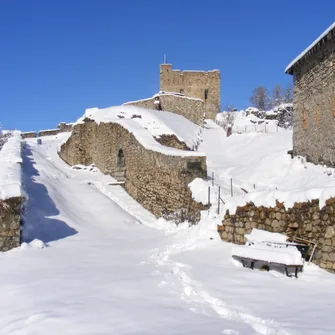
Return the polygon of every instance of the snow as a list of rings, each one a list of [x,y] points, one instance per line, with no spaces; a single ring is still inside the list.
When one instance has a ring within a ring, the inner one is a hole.
[[[232,215],[238,206],[242,206],[251,200],[257,206],[275,207],[277,200],[284,203],[285,208],[291,208],[295,202],[305,202],[314,199],[320,199],[319,206],[322,207],[327,199],[335,196],[335,169],[306,162],[305,158],[299,157],[291,158],[287,152],[292,149],[292,131],[288,130],[280,132],[234,134],[227,138],[223,129],[208,119],[203,134],[204,140],[198,149],[207,154],[208,175],[214,173],[215,185],[222,187],[221,193],[225,204],[221,211],[229,210]],[[230,197],[229,193],[231,179],[235,189],[245,189],[248,193],[243,195],[240,191],[235,197]]]
[[[276,263],[290,265],[303,265],[302,255],[294,245],[287,244],[283,244],[288,238],[283,234],[270,232],[254,228],[250,234],[245,234],[245,238],[247,239],[247,243],[243,246],[234,246],[231,251],[233,256],[263,261],[272,263]]]
[[[199,225],[189,227],[187,223],[177,226],[162,219],[157,219],[129,196],[120,185],[109,185],[114,179],[89,167],[75,170],[65,164],[57,155],[57,147],[69,134],[44,137],[42,145],[37,145],[35,139],[27,139],[23,157],[23,182],[29,196],[24,217],[23,247],[0,254],[1,265],[0,270],[0,331],[1,335],[30,334],[40,335],[77,334],[181,334],[298,335],[334,334],[335,324],[333,313],[335,306],[334,275],[326,272],[313,265],[305,266],[298,280],[287,277],[281,270],[268,272],[252,271],[235,265],[231,258],[232,244],[221,242],[215,227],[223,219],[212,211],[204,213]],[[278,135],[277,142],[282,141],[285,134],[247,134],[230,136],[235,140],[228,143],[220,135],[225,133],[213,123],[206,126],[202,148],[209,148],[209,166],[217,172],[243,172],[242,167],[252,169],[251,148],[258,148],[254,158],[270,152],[273,145],[272,136]],[[279,143],[272,148],[274,152],[284,145]],[[240,155],[247,154],[244,161],[239,161]]]
[[[232,128],[232,132],[240,134],[245,133],[262,133],[279,132],[283,132],[287,130],[277,126],[277,120],[271,120],[263,119],[259,118],[253,114],[246,115],[247,110],[245,111],[242,110],[238,112],[230,112],[234,117],[234,123]],[[222,112],[217,114],[216,118],[216,122],[219,124],[225,122],[226,112]],[[248,107],[249,113],[254,107]],[[259,111],[256,109],[255,107],[255,111]]]
[[[153,137],[159,137],[164,134],[169,135],[175,135],[180,141],[185,142],[189,148],[196,148],[201,140],[201,135],[202,129],[182,116],[172,113],[153,110],[132,106],[116,106],[103,109],[93,108],[85,110],[85,114],[75,123],[82,123],[85,118],[89,118],[93,120],[97,123],[106,123],[111,122],[119,124],[133,134],[137,139],[145,148],[168,155],[181,156],[204,156],[203,153],[182,150],[166,147],[157,142]]]
[[[195,178],[188,186],[190,189],[192,193],[192,197],[196,202],[201,203],[205,205],[208,205],[208,192],[206,195],[206,190],[208,190],[208,183],[204,180],[200,178]]]
[[[253,228],[253,229],[250,234],[246,234],[244,235],[247,240],[251,242],[260,242],[264,241],[281,242],[286,242],[287,238],[287,236],[283,234],[270,232],[259,229]]]
[[[331,26],[322,33],[315,41],[302,52],[286,67],[285,72],[286,73],[288,73],[295,64],[301,59],[312,49],[326,36],[334,29],[335,29],[335,21]]]
[[[12,135],[4,145],[0,152],[0,200],[5,200],[12,197],[21,197],[21,162],[22,164],[21,151],[22,141],[21,136],[21,132],[15,130]]]
[[[234,246],[232,249],[232,256],[234,256],[258,260],[271,263],[276,263],[290,265],[303,265],[301,254],[296,247],[290,246],[283,248],[276,248],[270,247],[266,245],[260,244],[253,244],[247,247],[245,246]]]

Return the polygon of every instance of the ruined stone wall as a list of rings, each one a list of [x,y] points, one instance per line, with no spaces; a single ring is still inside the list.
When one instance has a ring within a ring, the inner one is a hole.
[[[124,156],[125,166],[125,190],[144,207],[157,216],[171,217],[181,221],[186,219],[196,223],[200,218],[200,211],[205,207],[192,200],[191,193],[187,186],[195,177],[206,177],[206,157],[193,156],[183,157],[167,155],[149,150],[143,147],[131,133],[120,125],[113,123],[102,123],[98,125],[93,121],[87,120],[83,124],[79,124],[74,127],[72,134],[66,143],[62,145],[59,155],[66,162],[71,165],[80,164],[88,165],[94,163],[103,173],[112,175],[114,177],[119,173],[118,156],[121,149]]]
[[[60,133],[61,132],[60,129],[51,129],[49,130],[42,130],[38,132],[38,137],[49,136],[56,135]]]
[[[216,70],[206,72],[204,71],[188,71],[172,70],[172,64],[160,64],[160,91],[182,93],[188,97],[200,99],[204,101],[204,106],[207,119],[216,119],[216,114],[220,112],[220,71]],[[207,94],[205,96],[205,90],[207,90]]]
[[[231,215],[227,212],[222,223],[222,226],[218,226],[218,231],[221,237],[225,241],[232,242],[238,244],[245,244],[244,234],[250,233],[253,228],[261,229],[272,232],[283,233],[290,237],[300,237],[317,243],[317,247],[313,262],[323,268],[335,273],[335,197],[326,201],[326,205],[320,209],[319,206],[319,200],[303,203],[296,203],[293,208],[285,209],[284,205],[278,202],[274,208],[260,207],[256,207],[253,203],[249,203],[242,207],[237,207],[236,214]]]
[[[146,99],[133,102],[126,103],[123,105],[133,105],[139,107],[151,109],[159,109],[163,111],[173,112],[174,113],[183,116],[192,122],[198,125],[202,126],[203,122],[204,110],[204,104],[202,100],[189,98],[181,95],[165,94],[161,94],[150,99]],[[158,103],[154,101],[159,101],[160,108],[158,107]]]
[[[326,40],[316,47],[304,58],[297,63],[293,68],[294,80],[294,97],[293,138],[293,147],[294,155],[306,156],[307,160],[317,164],[325,164],[329,166],[335,167],[335,139],[334,135],[335,129],[335,33],[331,33]]]
[[[49,136],[56,135],[60,133],[68,132],[72,131],[73,127],[73,125],[72,123],[68,123],[62,122],[57,125],[57,129],[42,130],[38,132],[38,137]]]
[[[25,138],[36,138],[37,136],[37,132],[35,131],[31,131],[33,132],[24,132],[23,131],[22,136],[25,140]]]
[[[0,200],[0,251],[7,251],[13,248],[20,246],[20,226],[21,214],[20,216],[22,197],[16,197],[14,198],[10,198],[6,200]]]

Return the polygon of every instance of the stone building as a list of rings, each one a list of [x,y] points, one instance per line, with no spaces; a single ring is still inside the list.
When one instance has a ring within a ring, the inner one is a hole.
[[[125,103],[124,105],[131,105],[146,108],[172,112],[183,116],[198,125],[202,125],[204,118],[215,120],[216,114],[220,112],[220,70],[206,71],[188,71],[172,70],[172,64],[160,64],[160,92],[151,98],[134,101]]]
[[[293,154],[306,157],[308,161],[318,164],[324,164],[335,168],[335,57],[335,21],[331,26],[294,60],[289,64],[285,71],[288,74],[293,75],[294,82],[293,149]]]
[[[74,126],[71,136],[61,147],[59,154],[62,159],[70,165],[82,164],[86,165],[95,164],[104,174],[109,174],[124,185],[126,191],[145,208],[152,212],[155,216],[175,219],[177,222],[187,220],[191,222],[197,222],[200,218],[200,211],[206,208],[192,199],[192,194],[188,184],[196,177],[207,177],[206,156],[197,152],[179,149],[181,142],[173,140],[173,136],[162,136],[158,139],[150,135],[147,129],[140,126],[136,119],[143,119],[139,107],[130,119],[116,117],[112,121],[106,120],[107,110],[98,110],[99,116],[86,117]],[[122,116],[122,110],[134,108],[123,106],[118,116]],[[96,121],[97,117],[105,118],[103,122]]]
[[[171,64],[160,64],[160,91],[167,92],[181,93],[190,98],[195,98],[203,100],[204,104],[205,118],[210,119],[215,119],[216,114],[220,112],[220,70],[207,71],[187,71],[173,70]]]

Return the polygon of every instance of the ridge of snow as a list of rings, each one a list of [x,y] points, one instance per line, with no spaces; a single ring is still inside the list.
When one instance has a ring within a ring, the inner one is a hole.
[[[22,161],[21,152],[22,141],[21,136],[21,132],[15,130],[7,141],[2,148],[0,152],[0,200],[5,200],[14,197],[19,197],[22,195],[21,184],[21,165]]]
[[[303,57],[315,46],[326,36],[334,29],[335,29],[335,21],[331,26],[324,31],[317,39],[302,52],[286,67],[285,72],[286,73]]]
[[[93,119],[97,124],[104,123],[117,123],[126,129],[135,136],[140,143],[146,148],[163,154],[175,156],[205,156],[205,154],[193,151],[189,151],[172,148],[164,146],[157,142],[154,138],[163,135],[175,135],[181,142],[185,142],[189,148],[196,148],[201,138],[201,127],[198,126],[180,115],[168,112],[164,112],[142,108],[135,106],[116,106],[103,109],[93,108],[86,110],[84,115],[75,124],[83,123],[85,118]]]

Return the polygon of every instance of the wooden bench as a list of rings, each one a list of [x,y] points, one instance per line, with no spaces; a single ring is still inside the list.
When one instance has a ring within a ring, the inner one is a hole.
[[[240,261],[243,265],[243,267],[247,268],[254,269],[254,264],[259,261],[265,264],[279,266],[284,267],[286,275],[291,278],[293,275],[289,273],[289,269],[293,268],[294,270],[294,275],[297,279],[298,277],[298,272],[302,272],[303,266],[304,265],[298,264],[287,264],[274,262],[266,261],[244,257],[237,256],[233,255],[233,259],[234,258]],[[250,265],[249,267],[248,263],[249,261]]]
[[[251,233],[245,235],[247,241],[245,245],[234,246],[232,249],[232,257],[241,262],[243,266],[253,269],[256,262],[262,263],[268,267],[268,270],[271,265],[283,267],[287,276],[291,277],[293,274],[290,274],[290,269],[294,269],[294,275],[298,279],[298,272],[303,271],[304,260],[301,251],[304,250],[304,245],[300,243],[286,241],[287,237],[281,234],[268,232],[255,229]]]

